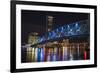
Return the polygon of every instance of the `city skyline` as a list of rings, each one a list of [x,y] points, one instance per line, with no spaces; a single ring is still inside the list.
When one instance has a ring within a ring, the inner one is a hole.
[[[43,35],[46,31],[46,26],[48,23],[47,22],[47,18],[45,17],[49,16],[49,15],[54,17],[53,21],[52,25],[53,23],[53,29],[55,29],[64,25],[67,24],[79,21],[80,20],[90,19],[89,18],[89,14],[85,13],[79,13],[65,12],[58,12],[44,11],[35,11],[31,10],[33,11],[29,10],[22,10],[21,13],[22,13],[21,16],[22,14],[21,18],[22,22],[20,23],[22,23],[22,27],[20,28],[22,28],[21,33],[22,36],[21,37],[22,45],[24,43],[28,43],[28,37],[30,33],[35,32],[39,33],[39,35]]]

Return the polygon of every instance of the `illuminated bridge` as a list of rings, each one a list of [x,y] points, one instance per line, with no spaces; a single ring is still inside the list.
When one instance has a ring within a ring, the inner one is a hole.
[[[90,31],[89,22],[86,20],[82,21],[81,21],[70,24],[66,24],[61,27],[55,29],[47,33],[40,37],[39,36],[38,42],[37,42],[31,46],[35,46],[33,45],[44,43],[48,41],[52,41],[61,39],[65,38],[76,37],[82,37],[89,36]]]

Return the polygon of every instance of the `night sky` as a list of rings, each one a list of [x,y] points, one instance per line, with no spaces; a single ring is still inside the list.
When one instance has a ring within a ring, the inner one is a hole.
[[[21,10],[21,40],[22,44],[25,43],[27,43],[29,34],[32,32],[38,32],[40,36],[44,34],[46,30],[47,19],[45,18],[48,16],[53,16],[54,17],[53,21],[53,25],[54,29],[63,25],[71,23],[82,20],[88,19],[89,15],[88,13],[73,13],[69,12],[71,13],[65,12],[58,12],[44,11],[40,11],[26,10]]]

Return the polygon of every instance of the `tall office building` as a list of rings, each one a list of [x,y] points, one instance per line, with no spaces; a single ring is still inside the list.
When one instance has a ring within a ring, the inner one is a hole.
[[[48,16],[45,18],[47,18],[46,31],[48,32],[53,30],[53,21],[54,17],[52,16]]]

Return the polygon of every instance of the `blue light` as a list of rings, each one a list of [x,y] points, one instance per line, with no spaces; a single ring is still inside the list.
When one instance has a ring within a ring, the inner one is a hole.
[[[70,29],[69,34],[72,35],[74,34],[72,29]]]
[[[54,31],[50,32],[52,33],[51,37],[52,39],[56,37],[56,35]]]
[[[49,32],[49,36],[51,36],[51,32]]]
[[[77,31],[80,31],[80,29],[77,29]]]
[[[70,26],[68,24],[68,29],[70,29]]]
[[[63,26],[61,29],[63,30]]]
[[[39,42],[42,42],[46,40],[54,39],[59,37],[64,37],[64,36],[71,36],[71,35],[80,35],[80,32],[82,35],[83,33],[88,33],[89,31],[87,29],[86,30],[83,29],[88,28],[88,25],[83,25],[84,22],[81,22],[81,23],[80,22],[72,23],[72,24],[66,24],[66,25],[64,25],[65,26],[59,27],[56,29],[55,30],[48,32],[47,36],[46,35],[44,35],[41,37],[39,38]],[[87,32],[84,32],[87,31]],[[81,27],[83,27],[81,28]],[[80,29],[81,29],[81,30]],[[47,38],[46,38],[47,37]]]
[[[70,32],[72,32],[72,29],[70,29]]]
[[[78,23],[74,24],[77,26],[75,27],[78,27]]]
[[[77,23],[75,24],[76,30],[80,28],[79,24]]]
[[[80,26],[79,23],[76,23],[75,26],[75,31],[77,32],[75,32],[78,36],[80,33],[79,34],[80,30]]]
[[[41,48],[41,61],[44,61],[44,48]]]
[[[58,28],[57,31],[58,33]]]
[[[38,48],[37,60],[39,63],[41,60],[41,48]]]

